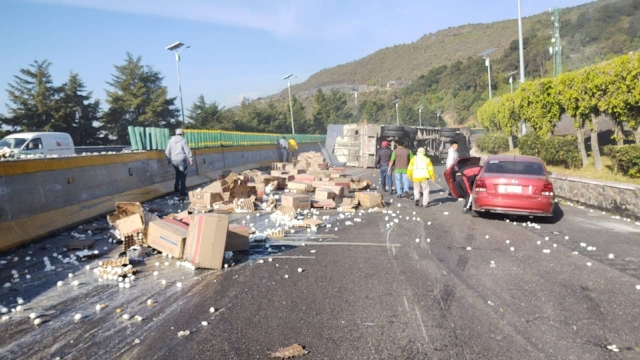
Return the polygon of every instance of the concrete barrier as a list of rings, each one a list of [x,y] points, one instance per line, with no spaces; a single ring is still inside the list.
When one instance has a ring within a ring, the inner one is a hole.
[[[0,252],[47,235],[58,230],[81,223],[89,219],[113,210],[115,201],[147,201],[173,192],[174,170],[167,162],[162,151],[133,153],[0,162]],[[238,147],[202,149],[194,150],[195,165],[189,168],[188,187],[214,181],[224,170],[241,171],[245,169],[268,165],[278,160],[277,146],[240,146]],[[320,151],[318,144],[299,144],[300,151]]]

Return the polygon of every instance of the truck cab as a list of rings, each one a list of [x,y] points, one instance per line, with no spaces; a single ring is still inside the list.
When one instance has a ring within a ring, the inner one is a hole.
[[[76,154],[73,141],[71,137],[68,133],[54,132],[27,132],[25,133],[18,133],[12,134],[0,140],[0,151],[4,150],[4,153],[8,155],[40,155],[49,156],[54,155],[63,156]]]

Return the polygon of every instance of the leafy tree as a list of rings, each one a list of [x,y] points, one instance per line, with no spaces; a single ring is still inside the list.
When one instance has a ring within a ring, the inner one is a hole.
[[[99,100],[91,100],[92,96],[92,92],[87,92],[85,85],[77,73],[71,72],[67,81],[59,87],[58,92],[59,96],[54,102],[54,122],[56,130],[67,132],[70,134],[76,145],[102,145],[103,139],[100,135],[100,128],[94,126],[99,123],[100,117],[101,105]]]
[[[509,147],[510,151],[514,149],[513,139],[512,135],[517,134],[517,129],[520,122],[520,114],[516,105],[515,95],[509,94],[504,94],[499,100],[499,104],[495,116],[501,130],[508,137]]]
[[[585,86],[584,93],[585,95],[581,100],[587,108],[590,116],[591,140],[592,155],[595,167],[598,171],[602,170],[603,166],[601,158],[598,137],[598,126],[599,118],[602,114],[603,110],[601,99],[606,96],[607,91],[606,86],[606,82],[602,66],[585,68],[582,72],[583,77],[580,82],[581,86]]]
[[[585,130],[589,117],[589,110],[587,104],[581,100],[586,94],[586,87],[583,83],[583,78],[581,72],[570,72],[562,74],[556,78],[556,83],[558,99],[569,116],[573,117],[576,131],[578,146],[582,160],[583,167],[588,164],[588,158],[585,145]]]
[[[514,101],[519,110],[518,113],[519,117],[541,135],[550,135],[559,121],[563,113],[563,109],[556,96],[556,91],[554,87],[554,83],[552,79],[538,79],[540,80],[531,81],[521,84],[519,89],[515,92]]]
[[[313,106],[312,115],[308,127],[308,131],[319,134],[326,130],[330,116],[327,101],[327,97],[324,92],[319,88],[313,98]]]
[[[7,92],[10,104],[6,104],[9,112],[7,117],[2,120],[2,125],[8,126],[15,130],[26,131],[40,130],[49,131],[56,130],[60,125],[55,123],[54,118],[54,102],[57,95],[57,90],[53,83],[49,69],[51,64],[48,60],[42,61],[35,61],[27,68],[20,69],[20,75],[15,75],[14,83],[9,85]]]
[[[107,83],[112,89],[106,90],[107,98],[106,102],[110,107],[105,113],[102,119],[103,126],[110,136],[121,143],[128,137],[128,126],[150,126],[174,128],[177,124],[176,120],[180,112],[175,105],[176,98],[169,98],[167,88],[162,85],[163,78],[160,73],[147,65],[143,65],[141,56],[134,58],[132,54],[127,53],[124,64],[114,66],[115,70],[111,81]]]
[[[384,100],[379,98],[375,98],[370,100],[366,100],[363,102],[361,107],[363,115],[363,119],[370,123],[378,124],[384,122],[386,115],[386,105]]]

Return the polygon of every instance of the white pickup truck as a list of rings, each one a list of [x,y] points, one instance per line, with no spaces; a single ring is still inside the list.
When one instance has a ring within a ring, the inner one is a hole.
[[[52,132],[27,132],[25,133],[18,133],[12,134],[0,140],[0,157],[8,157],[18,155],[37,155],[52,156],[50,155],[65,156],[75,154],[75,150],[74,143],[71,137],[68,133]]]

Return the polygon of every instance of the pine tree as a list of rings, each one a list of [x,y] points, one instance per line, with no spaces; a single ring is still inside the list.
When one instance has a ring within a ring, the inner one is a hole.
[[[188,117],[190,121],[187,125],[187,127],[195,129],[233,130],[234,130],[234,125],[232,113],[220,106],[217,102],[207,103],[203,95],[200,95],[188,110]]]
[[[102,144],[103,140],[99,135],[100,129],[95,126],[99,121],[100,109],[100,101],[96,99],[92,102],[92,92],[87,92],[85,85],[78,74],[71,72],[66,83],[59,87],[59,97],[55,102],[54,113],[56,126],[58,126],[60,131],[67,132],[70,134],[76,145],[98,145]]]
[[[48,60],[42,61],[35,61],[27,68],[20,69],[20,75],[15,75],[14,83],[9,85],[7,92],[10,104],[6,104],[9,112],[8,116],[1,120],[1,124],[10,127],[15,130],[24,131],[31,131],[38,130],[51,131],[57,129],[57,125],[54,121],[53,110],[54,102],[57,91],[53,84],[49,69],[51,64]]]
[[[176,127],[176,120],[180,114],[175,105],[175,97],[169,99],[167,88],[162,85],[163,78],[160,73],[149,66],[143,65],[141,56],[134,58],[132,54],[128,53],[124,65],[114,65],[115,72],[112,76],[112,80],[107,83],[113,90],[107,90],[107,103],[110,107],[105,113],[102,119],[102,125],[114,141],[121,144],[128,142],[128,126],[135,126]]]

